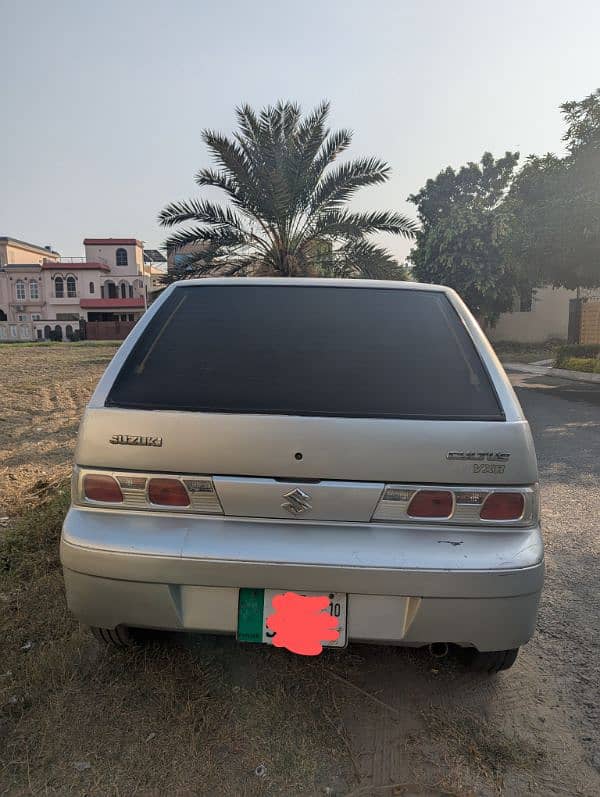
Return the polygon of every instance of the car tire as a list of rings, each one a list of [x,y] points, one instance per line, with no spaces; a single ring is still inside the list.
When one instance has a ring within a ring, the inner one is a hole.
[[[136,641],[132,633],[131,629],[125,626],[118,626],[112,629],[97,627],[90,627],[90,631],[98,641],[107,646],[121,649],[135,647]]]
[[[519,648],[499,651],[488,651],[482,652],[475,649],[469,649],[467,653],[467,665],[472,671],[490,674],[494,674],[512,667],[517,658]]]

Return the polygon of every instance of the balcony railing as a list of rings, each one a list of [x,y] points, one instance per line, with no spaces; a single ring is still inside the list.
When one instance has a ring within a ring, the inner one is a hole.
[[[75,264],[91,262],[85,257],[68,257],[62,256],[56,260],[49,260],[48,262],[56,263]],[[97,263],[99,262],[107,265],[111,265],[106,258],[100,257],[94,257],[93,262]]]

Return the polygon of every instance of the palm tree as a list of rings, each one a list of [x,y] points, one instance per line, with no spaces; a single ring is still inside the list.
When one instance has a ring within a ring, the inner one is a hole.
[[[280,102],[257,113],[246,104],[236,109],[239,128],[232,139],[211,130],[204,130],[202,136],[216,163],[216,169],[200,169],[194,180],[201,187],[210,186],[224,191],[230,203],[224,205],[198,198],[168,204],[159,215],[160,225],[167,227],[192,222],[191,226],[174,233],[166,241],[167,251],[179,254],[174,278],[208,275],[233,275],[264,274],[280,276],[317,275],[403,279],[403,271],[388,251],[368,239],[374,233],[386,232],[413,238],[416,224],[403,215],[391,211],[353,212],[347,209],[347,202],[359,188],[384,182],[389,178],[389,165],[376,158],[361,158],[332,165],[339,155],[350,146],[352,135],[348,130],[330,131],[327,126],[330,103],[324,102],[303,119],[299,105],[289,102]]]

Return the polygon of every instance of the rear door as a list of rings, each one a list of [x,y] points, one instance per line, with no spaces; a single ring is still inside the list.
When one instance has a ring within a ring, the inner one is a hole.
[[[386,483],[435,484],[531,484],[538,478],[528,426],[517,409],[507,421],[496,387],[459,312],[444,291],[321,281],[274,282],[255,280],[205,281],[175,287],[149,320],[135,344],[121,358],[86,413],[76,457],[79,465],[212,476],[225,514],[237,516],[356,521],[371,519]],[[160,445],[133,445],[114,442],[117,437],[160,439]]]

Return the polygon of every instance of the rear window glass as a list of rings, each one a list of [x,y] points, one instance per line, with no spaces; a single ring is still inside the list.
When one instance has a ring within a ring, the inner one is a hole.
[[[240,284],[234,285],[178,286],[154,316],[122,368],[108,396],[106,405],[133,408],[215,412],[354,417],[503,420],[503,415],[485,369],[458,315],[443,293],[402,289]]]

